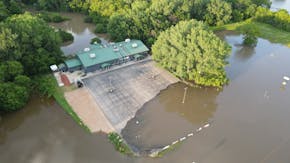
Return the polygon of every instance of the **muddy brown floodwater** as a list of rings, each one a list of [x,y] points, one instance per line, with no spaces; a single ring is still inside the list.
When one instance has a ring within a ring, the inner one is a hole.
[[[283,89],[281,85],[284,75],[290,76],[290,49],[278,44],[274,44],[259,38],[257,48],[248,48],[241,46],[242,36],[228,32],[221,32],[217,34],[232,46],[232,54],[229,58],[229,65],[226,69],[231,82],[221,90],[217,90],[210,88],[188,88],[183,105],[182,102],[186,85],[179,83],[171,86],[145,105],[127,125],[122,134],[130,145],[140,150],[164,146],[196,129],[207,122],[211,122],[211,126],[205,129],[186,140],[182,145],[167,154],[162,158],[155,159],[147,158],[130,158],[117,153],[103,134],[90,134],[78,126],[54,101],[33,97],[28,105],[20,111],[2,116],[0,123],[0,163],[7,163],[190,163],[194,162],[201,163],[290,163],[290,132],[289,128],[290,124],[290,82]],[[82,35],[87,27],[79,19],[80,23],[70,24],[72,29]],[[75,38],[75,45],[71,48],[80,49],[84,45]],[[84,28],[78,29],[81,25]]]
[[[104,43],[108,39],[106,35],[104,34],[96,34],[94,33],[95,27],[96,26],[90,23],[84,23],[84,16],[83,14],[73,13],[61,13],[61,15],[65,17],[70,18],[70,20],[59,23],[51,23],[49,24],[57,28],[60,28],[72,34],[74,38],[74,40],[75,41],[66,43],[67,44],[61,47],[61,48],[65,55],[75,54],[74,53],[85,48],[89,45],[92,38],[97,37],[99,37]]]

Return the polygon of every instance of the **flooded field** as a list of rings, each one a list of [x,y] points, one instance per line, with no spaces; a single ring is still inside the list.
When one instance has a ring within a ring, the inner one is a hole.
[[[172,85],[166,90],[162,91],[157,97],[144,105],[142,109],[137,112],[136,117],[130,121],[122,133],[130,145],[142,150],[163,146],[168,144],[196,129],[207,122],[211,122],[211,126],[199,133],[188,139],[179,147],[168,153],[162,158],[155,159],[145,158],[130,158],[117,153],[104,134],[90,134],[80,127],[53,101],[36,97],[32,98],[28,106],[18,112],[2,116],[0,123],[0,162],[7,163],[132,163],[243,163],[290,163],[290,139],[289,120],[290,110],[290,83],[282,88],[283,75],[290,76],[290,49],[282,45],[270,43],[266,40],[260,39],[256,48],[248,48],[241,46],[242,36],[227,32],[222,32],[217,34],[232,46],[232,53],[229,59],[229,65],[226,70],[231,82],[221,90],[209,88],[188,88],[185,95],[186,85],[180,83]],[[93,26],[83,23],[82,16],[78,17],[73,13],[74,19],[68,22],[62,23],[63,28],[73,32],[75,37],[74,43],[61,49],[67,54],[86,47],[91,37],[94,37]],[[285,0],[285,4],[290,2]]]

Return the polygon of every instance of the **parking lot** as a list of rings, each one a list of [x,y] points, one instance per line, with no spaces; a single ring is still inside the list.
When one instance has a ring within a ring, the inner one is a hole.
[[[87,78],[83,80],[86,87],[89,89],[95,100],[102,110],[105,115],[116,131],[120,133],[125,126],[128,120],[134,117],[137,110],[141,108],[145,103],[153,98],[163,89],[167,88],[171,84],[175,83],[179,80],[174,77],[166,71],[162,69],[157,67],[153,61],[145,61],[132,65],[100,74]]]

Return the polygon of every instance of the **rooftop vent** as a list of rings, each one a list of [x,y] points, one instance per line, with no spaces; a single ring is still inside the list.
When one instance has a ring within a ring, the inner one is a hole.
[[[122,44],[119,44],[120,47],[122,47]]]
[[[113,52],[118,52],[120,50],[117,48],[112,49],[115,51]]]
[[[92,59],[96,57],[96,54],[95,53],[91,53],[90,55],[89,53],[89,57]]]
[[[138,47],[138,44],[137,43],[133,43],[132,46],[134,48]]]
[[[128,43],[131,41],[128,37],[126,40],[125,38],[125,42]]]
[[[90,48],[85,48],[84,51],[86,52],[90,51]]]

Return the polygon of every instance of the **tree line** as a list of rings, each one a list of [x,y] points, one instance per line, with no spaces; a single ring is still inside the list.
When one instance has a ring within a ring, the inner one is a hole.
[[[1,7],[6,9],[5,12],[6,14],[4,20],[0,22],[0,96],[0,111],[12,111],[23,107],[28,100],[31,94],[35,89],[34,79],[41,78],[42,75],[49,72],[49,66],[52,64],[59,63],[63,61],[62,53],[60,49],[61,41],[60,35],[43,20],[40,18],[29,13],[25,13],[20,9],[15,10],[15,8],[7,5],[11,4],[14,1],[8,1],[10,3],[0,2]]]

